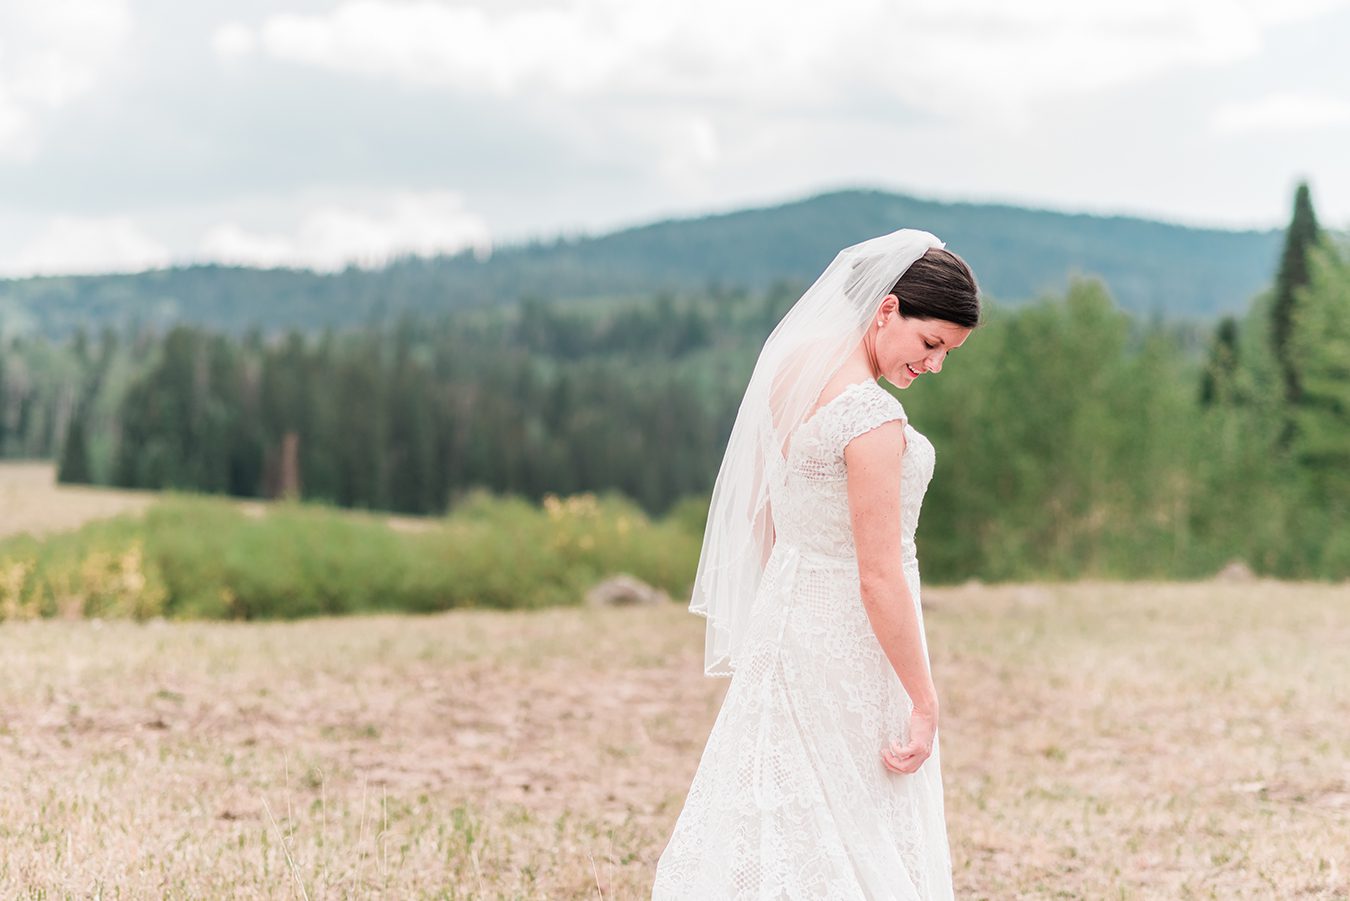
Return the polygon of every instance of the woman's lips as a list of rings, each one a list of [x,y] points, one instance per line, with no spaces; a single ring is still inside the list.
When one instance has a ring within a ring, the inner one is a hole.
[[[905,364],[907,369],[911,375],[911,377],[918,377],[921,373],[917,371],[909,364]]]

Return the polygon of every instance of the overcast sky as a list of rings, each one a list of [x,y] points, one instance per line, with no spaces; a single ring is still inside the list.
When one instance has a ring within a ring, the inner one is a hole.
[[[1130,0],[955,0],[951,2],[708,0],[191,0],[0,0],[0,274],[133,270],[201,259],[335,269],[350,260],[369,266],[393,253],[450,251],[784,201],[837,187],[874,186],[941,200],[1001,201],[1057,210],[1134,214],[1194,225],[1260,228],[1284,224],[1297,179],[1309,178],[1320,217],[1335,228],[1350,225],[1350,0]]]

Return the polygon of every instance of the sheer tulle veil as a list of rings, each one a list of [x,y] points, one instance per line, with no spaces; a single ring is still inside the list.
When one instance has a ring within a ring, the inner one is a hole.
[[[903,273],[929,249],[945,247],[932,233],[904,228],[843,249],[776,326],[764,344],[743,397],[713,491],[689,610],[706,617],[705,675],[732,675],[747,631],[749,616],[774,539],[769,489],[785,477],[789,436],[814,408],[822,390],[864,336],[872,316]]]

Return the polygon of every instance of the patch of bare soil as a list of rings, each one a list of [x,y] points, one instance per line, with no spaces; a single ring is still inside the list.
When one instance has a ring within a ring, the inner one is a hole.
[[[61,484],[56,481],[56,465],[50,461],[0,461],[0,538],[26,532],[35,536],[77,529],[89,521],[125,514],[138,514],[159,500],[162,495],[155,491]],[[343,514],[379,519],[398,531],[419,532],[436,528],[441,523],[439,518],[379,514],[357,511]],[[257,517],[264,516],[271,503],[258,500],[228,499],[247,515]]]
[[[36,536],[75,529],[91,520],[142,511],[157,499],[157,492],[114,489],[86,486],[58,485],[55,480],[56,467],[51,461],[7,461],[0,464],[0,537],[27,532]]]
[[[530,613],[457,612],[433,617],[370,617],[271,624],[0,623],[0,895],[124,893],[133,897],[352,897],[644,898],[727,685],[701,676],[703,621],[671,605],[621,609],[561,609]],[[926,590],[928,639],[943,705],[942,760],[958,898],[1345,898],[1350,890],[1350,702],[1342,688],[1350,682],[1350,617],[1338,587],[1261,584],[966,586]]]

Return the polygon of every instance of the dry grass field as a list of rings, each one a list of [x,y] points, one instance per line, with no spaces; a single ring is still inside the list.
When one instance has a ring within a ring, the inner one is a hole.
[[[0,622],[0,898],[641,898],[674,821],[726,684],[701,676],[704,621],[671,604],[662,608],[360,617],[279,623]],[[1350,899],[1350,587],[1244,582],[928,587],[924,599],[936,681],[944,704],[941,745],[958,898],[1173,899]]]
[[[157,492],[134,490],[112,490],[89,486],[57,485],[55,481],[55,466],[50,461],[6,461],[0,464],[0,538],[22,532],[40,535],[76,528],[92,519],[142,511],[157,500]]]
[[[39,536],[77,528],[91,520],[120,515],[140,513],[160,499],[161,493],[154,491],[57,484],[55,463],[43,460],[0,462],[0,538],[24,532]],[[352,510],[342,512],[350,517],[382,520],[392,528],[403,531],[419,531],[432,527],[435,519]],[[262,515],[267,505],[265,501],[227,499],[243,511],[252,515]]]
[[[631,898],[643,896],[726,686],[701,676],[702,620],[674,607],[620,610],[558,609],[533,613],[461,611],[432,617],[371,617],[264,624],[47,621],[0,624],[0,881],[4,897]],[[961,898],[1345,898],[1350,891],[1350,657],[1350,621],[1344,588],[1253,585],[1108,584],[928,589],[928,628],[943,708],[944,773],[958,892]]]

